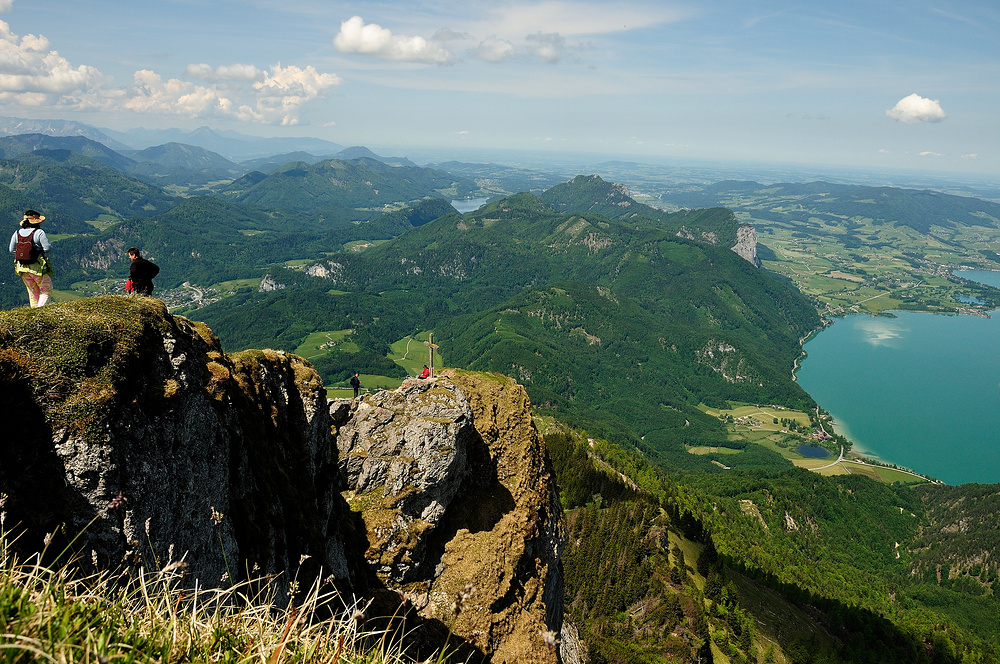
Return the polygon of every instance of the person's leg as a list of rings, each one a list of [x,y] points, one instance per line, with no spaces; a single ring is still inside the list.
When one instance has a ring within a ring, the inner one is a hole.
[[[50,276],[47,275],[40,278],[37,302],[38,302],[37,306],[40,307],[46,305],[50,299],[50,293],[52,289],[52,282]]]
[[[38,306],[39,290],[38,276],[25,272],[27,273],[22,273],[21,277],[27,289],[29,300],[29,307],[34,308]]]

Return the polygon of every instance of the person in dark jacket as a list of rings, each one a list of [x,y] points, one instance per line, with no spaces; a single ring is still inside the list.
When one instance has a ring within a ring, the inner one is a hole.
[[[155,264],[143,258],[138,248],[133,247],[128,249],[127,253],[132,262],[130,268],[130,278],[125,291],[132,293],[136,293],[149,296],[152,294],[154,287],[152,280],[159,272],[159,267]]]
[[[354,392],[354,398],[358,398],[360,388],[361,386],[358,372],[351,377],[350,382]]]

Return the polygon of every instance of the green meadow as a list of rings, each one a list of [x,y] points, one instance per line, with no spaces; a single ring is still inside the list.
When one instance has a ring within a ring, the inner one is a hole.
[[[827,476],[853,474],[866,476],[881,482],[909,484],[917,484],[927,482],[925,478],[903,470],[867,463],[861,458],[847,456],[838,460],[839,450],[834,450],[814,438],[809,413],[773,406],[738,405],[729,409],[716,409],[701,405],[701,410],[728,423],[729,440],[759,445],[788,459],[793,465]],[[717,446],[693,446],[688,448],[689,453],[699,455],[737,455],[744,452],[740,449]],[[802,444],[825,446],[832,455],[824,459],[809,458],[795,451]],[[799,431],[791,430],[788,425],[793,422],[803,428]]]

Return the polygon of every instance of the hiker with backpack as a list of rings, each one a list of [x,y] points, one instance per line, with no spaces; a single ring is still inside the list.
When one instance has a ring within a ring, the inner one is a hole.
[[[8,249],[15,257],[15,273],[21,277],[27,289],[30,307],[34,308],[43,306],[49,302],[52,285],[51,278],[54,274],[48,255],[52,246],[40,225],[46,218],[34,210],[28,209],[19,224],[21,228],[13,233]]]
[[[135,247],[128,248],[127,254],[131,261],[129,278],[126,284],[126,292],[151,296],[154,286],[152,280],[160,271],[158,266],[154,263],[142,257],[139,249]]]

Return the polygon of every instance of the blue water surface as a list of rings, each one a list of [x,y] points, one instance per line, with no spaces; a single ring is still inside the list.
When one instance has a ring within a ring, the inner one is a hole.
[[[807,355],[796,376],[804,389],[835,418],[837,431],[855,442],[857,451],[936,477],[950,484],[1000,482],[1000,318],[896,312],[894,318],[854,315],[839,319],[805,343]],[[1000,286],[1000,272],[989,272],[985,275],[996,278]]]

